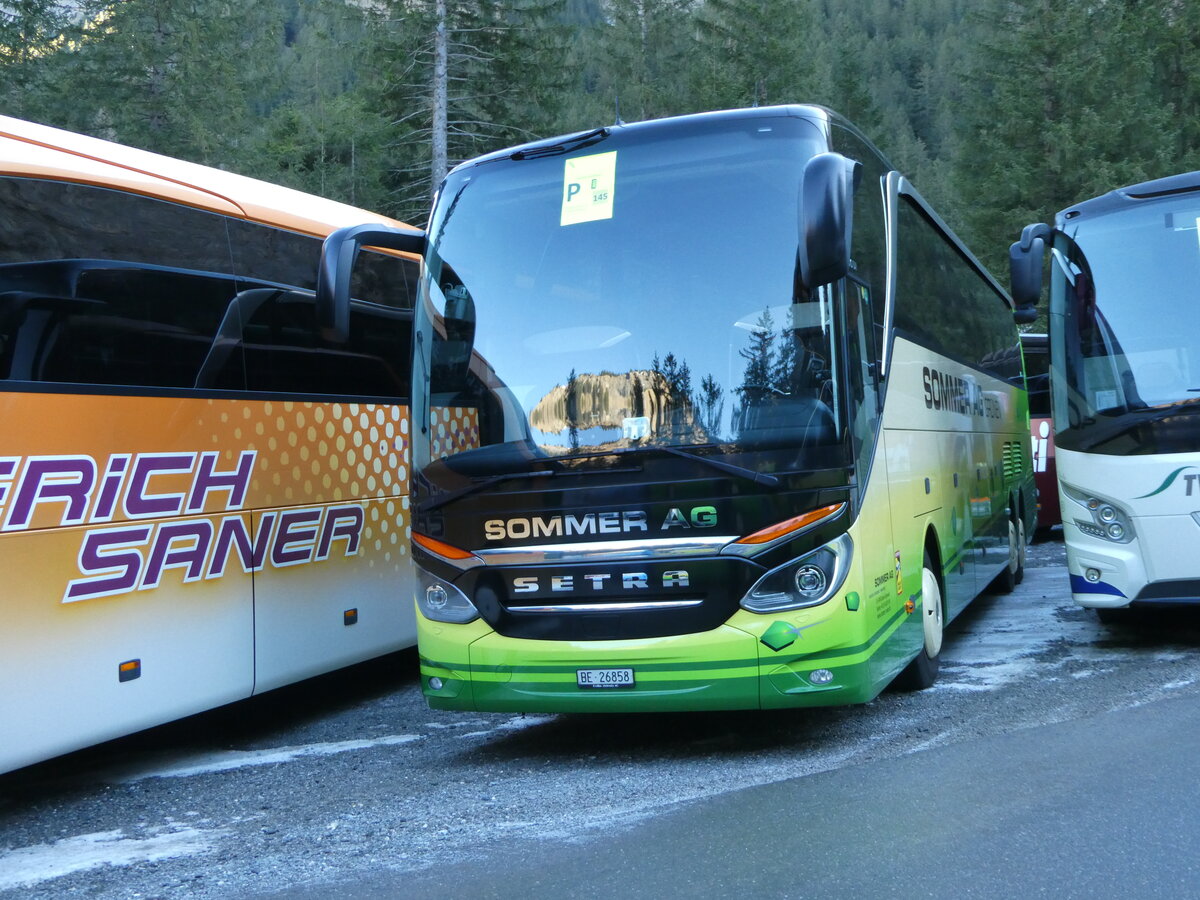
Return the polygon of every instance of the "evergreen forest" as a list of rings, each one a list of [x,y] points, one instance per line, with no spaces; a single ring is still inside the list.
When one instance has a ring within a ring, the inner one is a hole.
[[[1008,246],[1022,225],[1111,188],[1200,166],[1200,3],[1167,0],[490,0],[0,0],[0,111],[280,183],[423,225],[432,190],[450,165],[472,156],[526,140],[626,121],[740,106],[814,101],[852,119],[915,184],[1004,283]]]

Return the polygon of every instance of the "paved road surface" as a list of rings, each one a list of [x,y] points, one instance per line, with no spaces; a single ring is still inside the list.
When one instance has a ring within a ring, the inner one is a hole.
[[[933,897],[1180,898],[1197,896],[1200,878],[1200,755],[1192,752],[1200,727],[1200,699],[1186,697],[1013,732],[727,793],[681,805],[614,833],[593,832],[568,841],[517,842],[482,859],[440,865],[416,875],[374,871],[335,885],[337,897],[605,898],[652,897]],[[279,892],[292,900],[332,896],[333,885]]]
[[[0,899],[309,896],[405,886],[407,896],[487,895],[533,900],[575,884],[583,895],[621,884],[622,896],[654,896],[674,887],[716,892],[734,881],[781,892],[793,883],[821,884],[833,896],[869,884],[874,895],[996,896],[1002,873],[1056,873],[1044,892],[1090,883],[1123,890],[1125,873],[1159,872],[1137,895],[1159,888],[1169,895],[1194,837],[1189,820],[1195,705],[1200,702],[1200,617],[1188,611],[1113,630],[1069,602],[1060,543],[1035,544],[1026,582],[1011,596],[983,596],[948,629],[939,684],[921,694],[886,693],[864,707],[786,712],[604,717],[441,713],[428,710],[417,689],[413,653],[392,657],[0,777]],[[1121,753],[1149,761],[1138,768],[1114,762]],[[1077,808],[1095,825],[1079,839]]]

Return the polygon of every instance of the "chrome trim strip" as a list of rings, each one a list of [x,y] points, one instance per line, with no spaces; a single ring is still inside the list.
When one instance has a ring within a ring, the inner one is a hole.
[[[506,607],[507,611],[514,614],[602,611],[640,611],[656,609],[675,609],[699,606],[704,600],[696,599],[694,600],[628,602],[547,605],[541,606]]]
[[[553,562],[645,560],[718,555],[723,547],[738,539],[737,535],[682,539],[678,538],[597,542],[501,548],[474,551],[474,555],[490,566],[531,565]]]

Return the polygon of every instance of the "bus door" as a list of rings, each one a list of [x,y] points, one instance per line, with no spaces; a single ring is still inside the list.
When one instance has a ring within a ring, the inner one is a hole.
[[[987,433],[975,433],[972,437],[971,477],[973,481],[970,500],[973,525],[973,542],[976,561],[984,580],[1003,562],[1007,561],[1007,522],[1002,513],[1007,504],[1004,498],[999,495],[997,471],[999,454],[995,452],[993,436]],[[987,585],[979,584],[980,590]]]
[[[877,330],[874,326],[873,293],[868,285],[853,276],[846,280],[843,302],[846,341],[847,391],[850,414],[851,438],[855,461],[855,478],[858,489],[858,516],[856,550],[863,567],[862,583],[866,591],[861,603],[864,612],[863,635],[865,640],[875,634],[904,608],[903,583],[895,553],[888,467],[880,430],[882,409]],[[891,650],[878,654],[873,665],[889,671],[903,664],[911,654],[911,648],[896,649],[893,642]],[[883,677],[882,671],[872,677]]]
[[[1019,510],[1010,509],[1010,500],[1020,501],[1022,478],[1028,469],[1029,445],[1023,429],[1017,434],[1000,430],[1012,417],[999,420],[985,417],[981,426],[974,434],[976,487],[972,499],[977,543],[981,546],[978,556],[981,572],[977,589],[981,591],[987,587],[990,580],[1008,565],[1010,558],[1010,531],[1017,542],[1024,536]],[[984,409],[1003,409],[1004,393],[988,391],[984,380],[988,376],[980,374]],[[1012,353],[1015,362],[1019,352],[1014,345]],[[1020,381],[1020,370],[1016,369],[1015,379]]]

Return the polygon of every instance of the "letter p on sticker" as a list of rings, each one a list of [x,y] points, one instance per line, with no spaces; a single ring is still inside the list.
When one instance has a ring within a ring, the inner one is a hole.
[[[563,193],[560,226],[614,218],[615,182],[617,151],[570,158],[564,160]],[[584,185],[592,185],[587,190]]]

